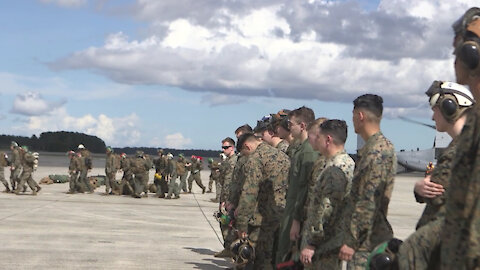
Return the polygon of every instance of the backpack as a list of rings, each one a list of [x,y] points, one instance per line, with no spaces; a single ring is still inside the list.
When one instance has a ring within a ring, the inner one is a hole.
[[[6,153],[2,152],[0,152],[0,167],[7,167],[8,165],[8,156],[7,158]]]
[[[85,165],[87,169],[92,169],[93,165],[92,167],[92,159],[88,156],[89,157],[85,157]]]

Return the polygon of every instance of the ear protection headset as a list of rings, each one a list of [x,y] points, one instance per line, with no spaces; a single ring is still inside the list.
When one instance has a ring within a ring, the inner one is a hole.
[[[456,48],[454,53],[465,65],[473,74],[479,74],[480,70],[480,9],[475,7],[469,9],[460,19],[455,22],[452,26],[455,32],[456,36],[460,38],[458,44],[455,44]]]
[[[430,97],[429,101],[432,109],[437,106],[440,110],[445,119],[449,122],[453,122],[459,118],[465,110],[474,104],[474,100],[469,90],[463,86],[452,82],[434,81],[426,93]]]

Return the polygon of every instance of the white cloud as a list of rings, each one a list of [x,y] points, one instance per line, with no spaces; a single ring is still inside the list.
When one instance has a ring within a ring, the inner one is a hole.
[[[37,92],[28,92],[23,94],[18,94],[15,99],[12,107],[11,112],[18,114],[26,115],[31,116],[36,115],[40,115],[48,113],[63,105],[66,101],[64,100],[56,102],[50,102],[43,99],[42,95]]]
[[[170,134],[165,136],[164,141],[164,147],[168,148],[183,149],[192,143],[192,140],[188,138],[185,138],[182,134],[178,132],[179,133]]]
[[[96,117],[89,114],[83,116],[77,117],[72,116],[66,111],[65,107],[60,107],[53,110],[50,114],[38,116],[30,116],[25,122],[12,128],[16,131],[23,134],[37,134],[48,131],[69,131],[82,132],[90,135],[94,135],[104,140],[106,144],[116,146],[129,146],[137,144],[140,140],[141,134],[138,130],[139,117],[134,113],[123,117],[109,117],[103,114]]]
[[[63,7],[71,8],[75,8],[83,6],[87,4],[87,0],[40,0],[40,2],[48,4],[54,4]]]
[[[152,30],[160,25],[166,29],[140,40],[132,39],[120,32],[111,35],[107,38],[103,47],[91,47],[49,64],[53,69],[85,69],[92,70],[123,84],[152,84],[173,86],[193,91],[219,93],[205,96],[203,101],[215,105],[229,103],[228,95],[265,96],[350,102],[357,95],[370,92],[384,96],[387,107],[413,109],[424,103],[423,92],[434,79],[454,80],[451,51],[452,32],[449,25],[476,1],[394,0],[382,1],[376,10],[366,12],[350,1],[311,1],[307,2],[275,0],[253,1],[207,1],[203,2],[185,0],[167,1],[139,0],[133,10],[135,16],[151,23]]]

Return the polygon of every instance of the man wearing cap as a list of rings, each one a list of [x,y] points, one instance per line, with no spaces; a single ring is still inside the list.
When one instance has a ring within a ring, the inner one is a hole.
[[[132,171],[134,175],[134,193],[132,196],[135,198],[141,198],[142,191],[144,193],[143,196],[146,197],[149,195],[145,192],[145,179],[149,180],[148,179],[148,173],[151,167],[144,155],[143,151],[137,151],[136,153],[136,157],[133,161]]]
[[[207,193],[212,193],[212,191],[213,183],[217,183],[220,175],[219,168],[220,168],[220,164],[218,162],[214,162],[213,158],[209,158],[208,161],[208,168],[210,169],[210,173],[209,180],[208,189]]]
[[[92,160],[90,154],[90,153],[85,147],[83,144],[80,144],[77,150],[80,154],[80,165],[81,163],[80,169],[79,184],[80,182],[83,187],[82,186],[82,191],[88,191],[89,193],[93,193],[94,189],[87,176],[89,171],[92,169]]]
[[[113,153],[113,150],[109,145],[106,149],[106,158],[105,171],[106,175],[105,184],[106,188],[105,193],[106,195],[110,195],[114,193],[112,193],[112,189],[116,183],[114,183],[115,181],[116,170],[115,163],[115,157]]]
[[[179,155],[176,165],[177,163],[177,173],[180,179],[180,189],[184,192],[182,193],[187,193],[187,181],[188,171],[186,168],[187,163],[185,158],[183,154],[179,154]]]
[[[122,181],[121,179],[122,193],[124,195],[133,195],[134,193],[134,183],[132,169],[132,159],[128,157],[127,157],[126,153],[122,153],[120,156],[121,160],[120,161],[120,167],[123,172]]]

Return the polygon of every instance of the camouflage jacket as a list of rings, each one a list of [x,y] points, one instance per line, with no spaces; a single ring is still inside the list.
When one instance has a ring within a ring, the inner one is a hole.
[[[114,173],[116,172],[115,163],[115,157],[113,153],[110,153],[106,155],[106,159],[105,170],[106,174]]]
[[[248,159],[243,167],[245,178],[237,209],[236,226],[238,230],[245,232],[248,230],[248,225],[257,226],[278,226],[282,214],[285,206],[285,197],[287,185],[287,177],[290,164],[288,156],[281,151],[265,143],[261,143],[253,153],[249,155]]]
[[[221,163],[221,165],[219,169],[220,173],[219,179],[221,184],[222,188],[220,195],[220,202],[225,202],[229,198],[230,190],[230,185],[231,185],[234,172],[238,158],[237,154],[233,154],[233,155],[229,157]]]
[[[21,168],[22,165],[21,162],[20,152],[19,152],[18,148],[14,148],[12,151],[11,160],[10,162],[13,167],[17,168]]]
[[[128,157],[121,159],[120,164],[121,170],[125,173],[123,174],[127,176],[132,174],[132,169],[131,167],[132,159]]]
[[[305,202],[307,197],[308,185],[308,180],[311,175],[314,162],[318,159],[319,153],[314,151],[308,140],[306,140],[296,147],[291,158],[291,166],[289,172],[289,187],[287,193],[287,198],[286,215],[292,215],[295,220],[303,221]]]
[[[370,137],[359,151],[352,182],[351,196],[345,207],[345,226],[344,230],[345,234],[344,243],[357,251],[371,251],[376,245],[393,237],[393,231],[387,219],[388,205],[392,194],[397,163],[396,155],[395,154],[393,144],[379,131]]]
[[[145,158],[139,157],[134,158],[136,159],[131,160],[131,165],[132,173],[136,175],[139,174],[147,174],[151,167],[152,167],[149,161]]]
[[[175,179],[177,176],[177,161],[173,159],[169,159],[171,160],[168,160],[167,175],[173,179]]]
[[[445,221],[445,225],[441,237],[441,263],[442,269],[477,269],[480,264],[480,182],[480,158],[480,110],[478,102],[468,113],[466,122],[459,137],[455,156],[452,163],[452,170],[450,180],[450,188],[447,193]]]
[[[289,143],[285,140],[282,140],[277,144],[276,148],[285,153],[287,153],[287,151],[289,147]]]
[[[429,222],[434,220],[439,217],[444,215],[445,209],[444,205],[446,199],[445,195],[449,187],[449,181],[451,174],[451,164],[456,152],[458,137],[453,140],[438,159],[437,163],[432,172],[431,177],[431,181],[441,185],[445,188],[445,193],[436,197],[432,199],[428,198],[424,198],[419,195],[415,193],[415,197],[419,203],[425,203],[427,204],[417,224],[416,229],[418,229]]]
[[[304,236],[307,243],[318,248],[322,243],[326,243],[335,233],[336,229],[340,224],[341,218],[341,212],[344,202],[350,191],[355,164],[352,158],[344,150],[339,152],[335,156],[328,158],[322,158],[324,164],[324,168],[319,174],[314,187],[310,193],[312,196],[309,202],[307,217],[305,224],[306,229]],[[337,253],[340,245],[333,247],[321,247],[322,251],[335,249]]]
[[[227,201],[234,205],[235,208],[238,204],[239,200],[242,190],[244,182],[245,177],[243,168],[245,164],[248,160],[248,156],[240,155],[239,154],[237,161],[233,170],[233,173],[231,182],[228,193]]]
[[[79,171],[80,171],[81,164],[80,163],[80,158],[77,156],[73,156],[70,160],[69,168],[69,172],[71,173],[75,173]]]
[[[153,161],[153,163],[155,167],[155,171],[156,173],[165,174],[166,171],[168,166],[168,161],[165,155],[161,155],[163,156],[160,156]]]
[[[215,181],[219,179],[220,175],[220,163],[216,162],[211,162],[213,163],[208,164],[208,166],[210,170],[210,179],[215,180]]]
[[[22,162],[23,173],[24,172],[33,172],[33,170],[35,158],[30,151],[25,153],[23,153]]]

